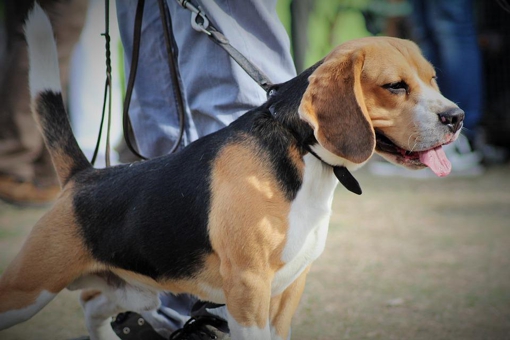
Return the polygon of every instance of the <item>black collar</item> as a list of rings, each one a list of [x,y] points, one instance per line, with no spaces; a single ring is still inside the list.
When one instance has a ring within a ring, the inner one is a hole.
[[[326,162],[314,152],[312,151],[310,147],[307,147],[308,151],[314,156],[322,162],[327,165],[333,167],[333,171],[335,175],[341,184],[348,190],[358,195],[362,195],[362,190],[358,182],[346,167],[342,166],[334,166]]]
[[[319,160],[323,163],[327,165],[332,167],[335,175],[341,184],[348,190],[358,195],[362,194],[361,188],[358,182],[345,166],[334,166],[326,162],[314,152],[311,149],[308,145],[304,145],[304,148]],[[267,93],[268,97],[269,98],[275,95],[277,91],[277,86],[269,89]],[[275,117],[276,113],[272,105],[268,109],[272,116]],[[298,140],[298,138],[295,139]]]

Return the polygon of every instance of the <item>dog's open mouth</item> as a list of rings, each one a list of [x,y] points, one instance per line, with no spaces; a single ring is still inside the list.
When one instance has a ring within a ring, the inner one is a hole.
[[[412,151],[406,150],[398,146],[380,132],[376,130],[376,148],[378,152],[391,156],[399,163],[405,166],[417,168],[419,167],[426,166],[430,168],[438,177],[443,177],[449,174],[451,170],[451,163],[447,158],[441,145],[424,151]]]

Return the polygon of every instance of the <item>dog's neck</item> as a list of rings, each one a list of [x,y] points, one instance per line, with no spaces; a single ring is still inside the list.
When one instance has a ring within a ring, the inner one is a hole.
[[[327,165],[332,166],[336,177],[346,189],[357,194],[361,194],[361,188],[356,180],[345,166],[333,166],[312,150],[318,143],[314,135],[313,130],[310,125],[299,117],[298,110],[302,98],[308,86],[308,79],[315,69],[321,65],[323,61],[322,60],[317,63],[303,72],[301,74],[285,83],[277,85],[269,92],[269,98],[264,107],[269,110],[276,120],[292,133],[302,154],[310,153]]]
[[[312,129],[310,125],[299,117],[298,110],[302,98],[308,86],[308,78],[322,62],[321,61],[304,71],[296,77],[282,84],[275,85],[270,92],[270,96],[264,107],[272,113],[277,121],[283,125],[287,130],[291,132],[296,139],[299,146],[304,154],[308,152],[311,146],[317,143]]]

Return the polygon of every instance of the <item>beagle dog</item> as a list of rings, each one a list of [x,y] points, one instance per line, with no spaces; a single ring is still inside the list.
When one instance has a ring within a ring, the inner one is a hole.
[[[350,172],[362,166],[376,152],[391,162],[413,169],[428,167],[439,176],[447,175],[451,167],[441,146],[455,141],[463,124],[464,112],[441,94],[436,83],[434,68],[421,55],[418,47],[410,41],[385,37],[362,38],[340,45],[322,60],[295,78],[276,86],[265,104],[248,112],[224,129],[200,139],[177,153],[150,160],[102,169],[94,169],[80,150],[71,130],[63,104],[58,72],[57,55],[50,24],[42,10],[35,6],[26,26],[30,60],[30,85],[34,112],[62,184],[62,193],[52,208],[36,224],[21,250],[0,278],[0,330],[29,319],[64,289],[85,289],[81,296],[88,329],[93,339],[113,337],[109,322],[110,315],[127,310],[142,312],[158,308],[158,292],[190,293],[204,300],[226,305],[232,339],[287,339],[292,317],[300,300],[309,266],[324,250],[334,191],[339,179],[354,191],[358,191]]]

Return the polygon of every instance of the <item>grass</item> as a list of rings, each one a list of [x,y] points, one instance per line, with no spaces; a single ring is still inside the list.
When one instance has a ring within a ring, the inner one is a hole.
[[[326,251],[312,267],[303,298],[293,323],[293,339],[414,339],[419,340],[464,339],[510,339],[510,170],[507,166],[489,169],[487,174],[478,178],[466,179],[452,178],[423,180],[376,178],[362,171],[356,175],[365,193],[358,197],[339,186],[335,199]],[[0,333],[0,339],[67,339],[85,334],[83,323],[76,293],[65,292],[35,317],[26,323]],[[18,210],[6,205],[0,205],[0,270],[12,259],[30,228],[45,210],[39,209]]]

